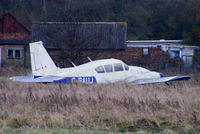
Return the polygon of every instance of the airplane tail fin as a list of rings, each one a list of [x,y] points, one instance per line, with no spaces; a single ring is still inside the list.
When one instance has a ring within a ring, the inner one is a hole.
[[[57,68],[55,64],[47,52],[43,45],[43,42],[41,41],[32,43],[29,44],[30,48],[31,62],[31,64],[32,72],[34,76],[38,76],[46,74],[47,75],[51,72],[56,70]]]

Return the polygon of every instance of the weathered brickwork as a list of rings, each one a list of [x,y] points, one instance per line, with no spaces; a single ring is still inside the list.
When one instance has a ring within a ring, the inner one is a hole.
[[[29,38],[30,34],[30,33],[16,18],[9,13],[5,14],[0,20],[0,39],[3,40],[24,40]]]
[[[3,66],[9,65],[14,66],[18,65],[19,66],[30,66],[30,55],[28,46],[30,34],[30,31],[18,21],[15,17],[8,13],[1,18],[0,19],[0,47],[2,50],[1,59],[2,59],[1,63],[3,63]],[[130,65],[136,65],[146,67],[151,69],[158,68],[158,69],[162,67],[167,62],[168,58],[168,53],[165,52],[160,49],[162,48],[148,48],[148,54],[146,55],[143,54],[143,48],[141,47],[121,47],[124,49],[115,49],[115,47],[110,47],[106,49],[97,49],[99,48],[87,50],[85,49],[79,54],[80,58],[74,62],[79,65],[80,64],[88,62],[87,56],[88,57],[89,57],[93,60],[103,59],[114,58],[122,60],[126,63]],[[60,67],[65,67],[70,66],[70,63],[66,66],[69,57],[63,56],[61,52],[60,48],[56,47],[51,48],[48,43],[47,48],[49,47],[48,51],[57,65]],[[9,49],[20,50],[21,52],[21,57],[17,59],[13,58],[8,58],[8,53],[7,53]],[[25,41],[27,42],[23,43],[20,41]],[[117,25],[122,25],[118,23],[117,23]],[[66,59],[64,58],[62,57],[66,57]]]
[[[9,13],[6,13],[0,20],[0,47],[1,51],[0,56],[0,66],[10,66],[29,67],[30,65],[30,57],[29,48],[28,44],[29,44],[30,31],[24,26],[13,16]]]
[[[78,64],[84,63],[90,61],[86,58],[89,57],[93,60],[104,59],[110,58],[114,58],[122,60],[129,65],[136,65],[146,67],[152,69],[161,69],[166,63],[169,57],[168,53],[167,53],[163,51],[159,48],[149,48],[149,54],[147,55],[143,55],[143,48],[128,48],[125,50],[84,50],[82,53],[81,58],[80,58],[82,62],[81,63],[79,62]],[[49,50],[50,54],[57,64],[59,66],[63,67],[63,66],[60,59],[61,55],[62,54],[58,51],[60,50]],[[75,61],[74,61],[75,63],[77,62]],[[68,65],[70,65],[69,63]]]

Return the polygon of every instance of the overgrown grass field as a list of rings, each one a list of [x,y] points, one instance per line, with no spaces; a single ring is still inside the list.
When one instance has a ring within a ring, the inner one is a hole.
[[[198,73],[194,73],[192,79],[188,81],[173,82],[169,87],[163,83],[147,85],[136,85],[119,83],[113,84],[97,85],[75,84],[68,85],[56,84],[32,84],[12,82],[6,79],[10,76],[28,72],[23,70],[2,69],[0,76],[0,126],[2,133],[50,133],[74,133],[78,134],[87,133],[91,134],[96,133],[104,134],[119,133],[138,133],[145,134],[154,133],[169,134],[178,133],[183,134],[196,133],[200,133],[200,81]]]

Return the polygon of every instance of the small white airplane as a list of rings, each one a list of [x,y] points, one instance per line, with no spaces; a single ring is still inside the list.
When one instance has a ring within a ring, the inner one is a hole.
[[[190,76],[174,76],[166,77],[161,73],[157,72],[153,72],[141,67],[134,66],[130,66],[126,65],[123,61],[116,59],[106,59],[93,61],[89,59],[90,62],[81,65],[68,68],[58,68],[53,61],[47,52],[43,45],[42,41],[31,43],[30,42],[31,65],[32,72],[31,75],[23,76],[19,76],[11,77],[10,80],[15,81],[21,82],[42,83],[69,83],[78,82],[91,84],[94,83],[108,83],[121,82],[139,84],[146,84],[151,83],[166,82],[178,80],[183,80],[190,79]]]

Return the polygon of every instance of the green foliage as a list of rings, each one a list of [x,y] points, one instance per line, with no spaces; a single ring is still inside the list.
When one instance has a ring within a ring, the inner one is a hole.
[[[191,32],[188,33],[185,37],[185,43],[193,45],[197,45],[200,46],[200,19],[199,19],[196,25],[192,28]]]

